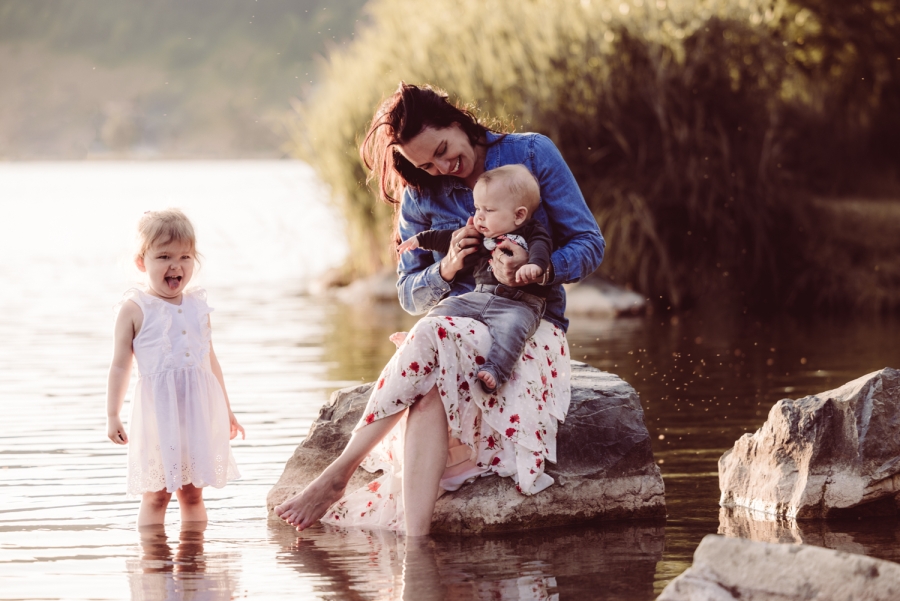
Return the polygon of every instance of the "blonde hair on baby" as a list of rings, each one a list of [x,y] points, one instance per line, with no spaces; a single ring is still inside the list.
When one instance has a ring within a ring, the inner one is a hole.
[[[491,182],[504,183],[512,194],[516,196],[518,201],[527,208],[529,217],[533,216],[541,201],[539,181],[524,164],[508,164],[485,172],[478,178],[476,185],[480,184],[486,186]]]
[[[193,226],[187,217],[181,210],[173,208],[156,211],[148,211],[143,214],[138,223],[137,242],[137,249],[136,257],[143,257],[148,250],[154,246],[165,245],[175,241],[189,244],[191,252],[197,260],[198,256],[196,249],[196,239]]]

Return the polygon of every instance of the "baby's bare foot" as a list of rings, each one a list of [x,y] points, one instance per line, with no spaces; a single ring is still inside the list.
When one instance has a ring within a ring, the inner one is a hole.
[[[324,515],[330,506],[340,499],[344,493],[346,483],[334,478],[323,472],[301,492],[280,504],[274,508],[274,513],[300,531],[312,525]]]
[[[398,348],[405,340],[407,336],[407,332],[397,332],[389,336],[389,340],[395,344]]]
[[[493,392],[496,388],[496,381],[494,377],[489,372],[485,371],[479,371],[476,376],[481,382],[482,388],[487,392]]]

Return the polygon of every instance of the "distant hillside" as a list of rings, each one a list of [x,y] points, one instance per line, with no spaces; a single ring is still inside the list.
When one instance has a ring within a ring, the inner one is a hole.
[[[281,138],[273,131],[294,97],[302,97],[315,83],[315,60],[334,46],[344,44],[353,36],[364,0],[29,0],[0,0],[0,160],[109,157],[166,158],[281,157]]]

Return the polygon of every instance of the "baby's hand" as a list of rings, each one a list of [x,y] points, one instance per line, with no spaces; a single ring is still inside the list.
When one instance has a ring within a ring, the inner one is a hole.
[[[412,237],[402,242],[398,247],[398,254],[400,254],[419,248],[419,242],[416,237]]]
[[[532,283],[542,276],[543,272],[543,269],[536,265],[532,264],[525,264],[517,270],[515,278],[517,283],[527,284]]]
[[[229,410],[230,430],[230,439],[235,439],[239,431],[241,433],[242,439],[245,439],[246,437],[244,428],[240,424],[233,413]]]
[[[119,417],[117,416],[109,416],[107,422],[108,436],[111,441],[122,446],[128,443],[128,438],[124,427]]]

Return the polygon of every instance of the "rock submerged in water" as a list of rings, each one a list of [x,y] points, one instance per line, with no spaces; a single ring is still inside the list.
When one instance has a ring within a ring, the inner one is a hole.
[[[599,277],[594,276],[578,283],[565,285],[567,298],[566,315],[611,318],[643,315],[647,309],[647,301],[643,296],[616,285]],[[335,286],[333,282],[326,280],[314,282],[311,288],[313,293],[333,295],[339,302],[351,305],[379,303],[397,304],[397,274],[392,271],[384,271],[377,274],[354,281],[345,286]]]
[[[720,505],[745,507],[758,511],[798,519],[852,517],[850,516],[897,514],[900,497],[900,371],[889,367],[852,381],[837,389],[796,400],[783,399],[774,405],[765,424],[754,434],[745,434],[719,460]]]
[[[799,601],[837,599],[864,599],[868,601],[888,601],[900,598],[900,565],[877,559],[805,545],[767,543],[707,534],[695,551],[693,565],[667,585],[656,601],[736,600],[747,601]]]
[[[649,434],[643,422],[643,412],[636,391],[619,377],[573,361],[571,405],[566,420],[559,428],[557,442],[558,465],[548,464],[547,472],[557,483],[533,497],[517,493],[512,479],[493,476],[483,477],[441,497],[436,504],[432,530],[436,532],[469,533],[522,530],[601,520],[664,517],[666,513],[663,481],[652,454]],[[270,515],[274,506],[301,490],[340,454],[366,405],[372,384],[337,390],[321,410],[308,435],[288,462],[280,479],[268,494],[267,505]],[[348,485],[348,492],[360,487],[376,477],[359,468]]]

